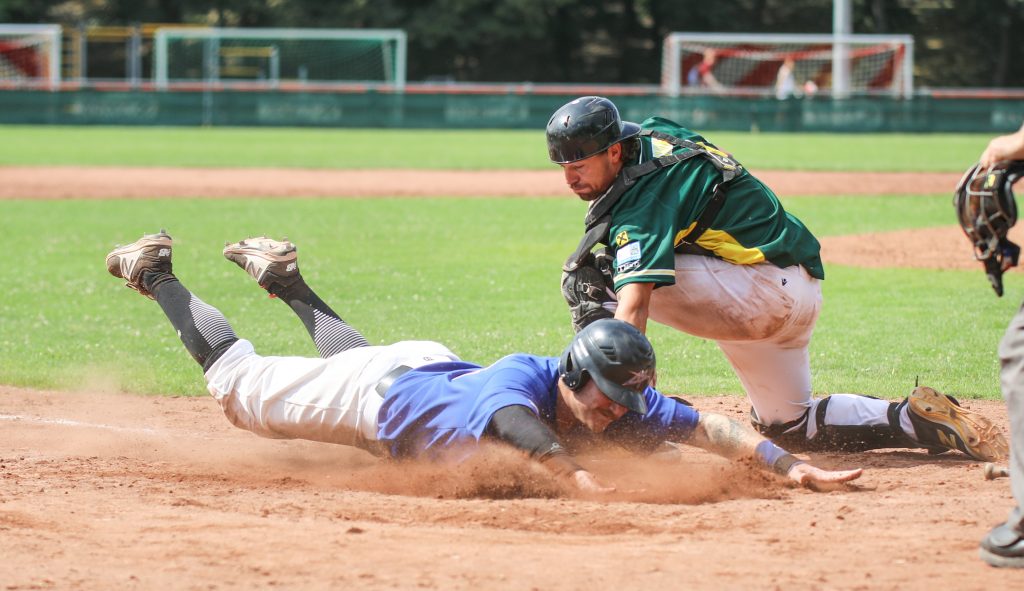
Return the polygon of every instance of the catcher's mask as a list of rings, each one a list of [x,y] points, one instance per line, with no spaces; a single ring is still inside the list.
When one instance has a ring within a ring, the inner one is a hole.
[[[1003,295],[1002,273],[1019,262],[1020,247],[1007,239],[1007,233],[1017,220],[1017,208],[1012,186],[1024,173],[1024,161],[1002,161],[988,169],[976,164],[966,172],[957,187],[954,197],[954,205],[961,228],[972,243],[975,258],[984,263],[986,273],[997,295]]]
[[[638,135],[641,129],[638,124],[621,120],[617,107],[608,99],[595,96],[586,96],[575,99],[560,108],[551,116],[546,129],[547,144],[550,160],[555,163],[566,164],[584,159],[607,150],[610,146]]]
[[[588,377],[593,379],[603,394],[613,401],[632,411],[642,414],[647,413],[647,405],[643,394],[647,386],[653,386],[656,380],[656,361],[653,347],[645,335],[627,322],[613,319],[600,319],[588,325],[577,334],[562,355],[559,366],[560,376],[570,389],[577,391],[585,385]]]

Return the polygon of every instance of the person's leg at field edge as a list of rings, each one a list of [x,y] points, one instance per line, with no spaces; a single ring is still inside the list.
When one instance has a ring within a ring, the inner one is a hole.
[[[992,529],[981,542],[979,552],[982,559],[993,566],[1024,568],[1024,305],[1010,322],[999,347],[999,353],[1001,361],[1001,386],[1007,405],[1011,434],[1009,468],[1011,489],[1016,503],[1006,521]]]

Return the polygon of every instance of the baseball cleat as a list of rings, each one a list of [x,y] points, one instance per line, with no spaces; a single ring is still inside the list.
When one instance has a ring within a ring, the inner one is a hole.
[[[979,553],[982,560],[995,567],[1024,568],[1024,536],[1011,528],[1009,524],[1004,523],[992,529],[980,544]]]
[[[235,263],[253,277],[262,288],[268,289],[273,285],[288,286],[299,277],[296,246],[288,240],[279,241],[263,236],[245,239],[235,243],[226,245],[223,252],[225,258]]]
[[[1008,444],[1002,432],[988,419],[978,413],[963,408],[956,399],[948,395],[944,395],[929,387],[921,386],[914,389],[908,399],[908,414],[914,427],[919,443],[939,449],[957,449],[978,460],[987,461],[999,461],[1008,457]]]
[[[162,229],[158,233],[145,235],[133,243],[128,245],[116,248],[106,256],[106,262],[107,268],[111,275],[126,280],[126,286],[153,300],[153,295],[143,287],[143,274],[147,271],[172,272],[172,238]]]

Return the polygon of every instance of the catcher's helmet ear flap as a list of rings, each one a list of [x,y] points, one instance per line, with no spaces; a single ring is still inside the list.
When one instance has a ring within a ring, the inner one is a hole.
[[[613,401],[632,411],[642,414],[648,412],[644,392],[648,386],[654,386],[656,379],[656,360],[654,350],[648,339],[637,329],[624,321],[613,319],[602,319],[589,324],[576,335],[560,359],[560,377],[570,389],[577,390],[584,386],[587,378],[593,379],[603,394]]]
[[[1002,295],[1002,272],[1017,264],[1020,248],[1007,239],[1008,230],[1017,222],[1017,207],[1012,185],[1024,175],[1024,161],[1002,161],[986,169],[977,163],[965,173],[957,187],[953,202],[961,228],[972,244],[975,258],[984,263],[991,282],[998,295]]]
[[[610,146],[638,135],[641,127],[635,123],[622,121],[617,108],[611,100],[596,96],[584,96],[576,99],[560,107],[550,118],[546,128],[547,143],[550,160],[555,163],[565,164],[584,159],[607,150]]]

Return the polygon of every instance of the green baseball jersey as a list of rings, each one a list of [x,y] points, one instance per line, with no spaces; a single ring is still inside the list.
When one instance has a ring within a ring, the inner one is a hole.
[[[615,290],[628,283],[643,282],[666,285],[675,284],[675,250],[694,228],[697,219],[712,196],[714,186],[722,180],[722,174],[707,157],[697,156],[640,177],[619,199],[612,209],[609,243],[616,253]],[[715,256],[735,264],[753,264],[767,262],[783,267],[801,264],[814,277],[824,279],[819,243],[801,221],[784,210],[776,195],[763,183],[744,169],[725,186],[726,196],[723,206],[696,244]],[[666,119],[655,117],[643,122],[640,126],[717,149],[701,136]],[[640,163],[684,148],[646,135],[641,138]]]

